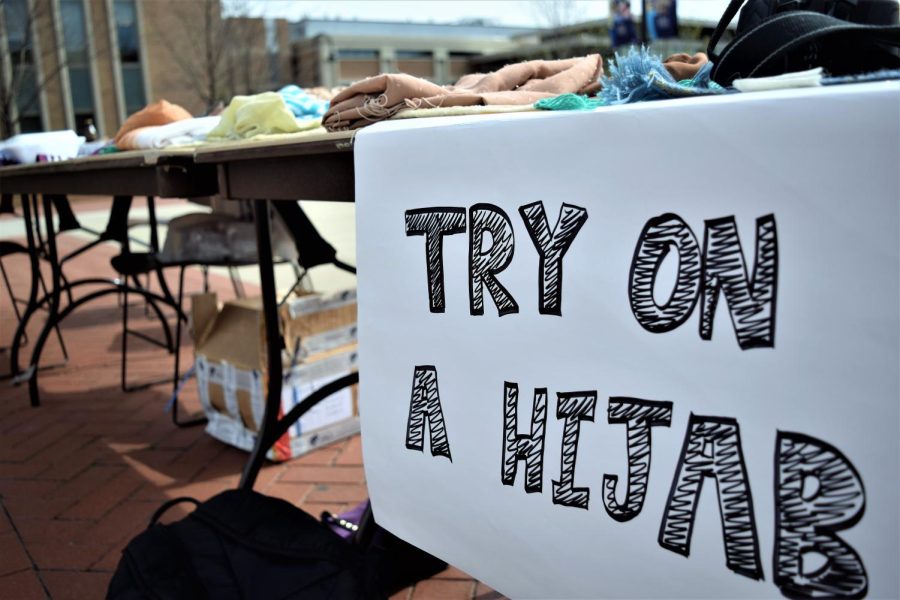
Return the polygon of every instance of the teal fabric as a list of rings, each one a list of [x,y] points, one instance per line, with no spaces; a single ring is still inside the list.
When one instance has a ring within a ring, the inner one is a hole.
[[[536,109],[557,111],[564,110],[590,110],[605,105],[605,102],[599,99],[580,95],[572,93],[568,93],[555,97],[540,100],[534,105]]]

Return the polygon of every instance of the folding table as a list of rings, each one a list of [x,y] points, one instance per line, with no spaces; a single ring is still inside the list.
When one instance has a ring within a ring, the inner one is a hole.
[[[53,198],[72,194],[112,195],[115,203],[130,202],[133,196],[146,196],[148,201],[151,246],[158,251],[155,208],[155,197],[195,197],[215,194],[217,190],[216,169],[211,165],[194,165],[192,149],[175,150],[134,151],[55,162],[0,167],[0,191],[4,194],[18,194],[22,197],[28,247],[31,257],[32,283],[26,310],[14,336],[11,352],[11,370],[20,380],[28,380],[31,405],[39,406],[38,367],[43,347],[52,329],[79,306],[100,297],[127,289],[131,293],[142,295],[156,311],[155,301],[175,306],[162,277],[158,272],[163,295],[127,285],[127,281],[88,278],[70,282],[63,280],[55,238],[57,233],[53,218]],[[46,233],[46,254],[52,270],[50,293],[38,299],[37,280],[40,249],[34,238],[33,232],[40,222],[36,211],[38,195],[42,200]],[[27,322],[34,311],[46,304],[49,310],[48,318],[33,348],[29,366],[20,372],[18,365],[18,352]],[[60,295],[77,287],[88,284],[109,286],[70,301],[64,309],[60,309]],[[166,325],[165,330],[169,343],[171,335]]]

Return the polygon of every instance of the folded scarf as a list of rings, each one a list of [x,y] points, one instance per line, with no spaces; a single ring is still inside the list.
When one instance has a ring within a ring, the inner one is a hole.
[[[530,105],[541,99],[554,97],[564,93],[590,93],[598,90],[598,79],[602,74],[602,59],[598,53],[589,56],[562,60],[534,60],[506,66],[493,73],[464,75],[455,85],[445,87],[405,74],[383,74],[356,82],[333,98],[330,109],[323,118],[323,125],[331,131],[354,129],[388,118],[404,108],[424,108],[483,105]]]
[[[320,121],[316,118],[298,120],[288,107],[282,96],[275,92],[266,92],[248,96],[235,96],[221,115],[221,122],[207,135],[208,139],[243,139],[264,134],[292,133],[318,126]]]
[[[165,125],[157,126],[141,127],[128,132],[121,137],[117,146],[120,150],[145,149],[158,149],[201,142],[205,140],[208,134],[220,121],[219,115],[180,120]]]
[[[127,118],[118,131],[114,139],[114,144],[121,149],[120,142],[123,136],[136,129],[143,127],[165,125],[180,120],[189,119],[193,116],[182,107],[164,100],[160,100],[145,107]]]

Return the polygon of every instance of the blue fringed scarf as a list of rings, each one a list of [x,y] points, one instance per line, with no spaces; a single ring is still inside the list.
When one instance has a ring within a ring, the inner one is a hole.
[[[680,82],[675,80],[665,67],[660,57],[651,53],[645,47],[637,48],[632,46],[624,56],[616,53],[615,60],[610,66],[610,75],[601,77],[602,91],[597,95],[604,103],[612,105],[680,97],[705,95],[725,93],[725,89],[709,79],[713,63],[705,64],[694,78]]]

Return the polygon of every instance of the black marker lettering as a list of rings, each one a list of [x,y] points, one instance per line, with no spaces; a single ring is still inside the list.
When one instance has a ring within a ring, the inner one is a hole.
[[[645,225],[635,249],[630,274],[629,297],[632,311],[639,324],[651,333],[664,333],[675,329],[688,319],[696,303],[699,294],[701,261],[699,246],[692,231],[679,215],[668,213],[651,219]],[[655,302],[653,291],[658,271],[664,259],[673,248],[678,254],[678,272],[674,288],[667,302],[661,306]]]
[[[588,509],[590,490],[585,487],[574,487],[575,467],[581,420],[593,421],[595,411],[597,395],[595,391],[580,392],[558,393],[557,419],[565,419],[561,453],[561,468],[560,481],[552,481],[553,493],[552,502],[560,505]]]
[[[724,538],[727,568],[739,574],[758,581],[763,578],[752,498],[742,451],[738,421],[729,418],[692,416],[689,420],[688,428],[657,540],[662,547],[689,557],[692,532],[698,501],[704,478],[711,477],[716,480],[720,513]]]
[[[504,436],[501,477],[503,485],[514,486],[518,461],[524,460],[526,465],[525,488],[527,493],[542,492],[544,448],[547,416],[547,388],[535,388],[534,395],[530,434],[519,434],[517,417],[518,397],[518,384],[505,381],[504,388]]]
[[[505,269],[511,262],[514,252],[514,237],[512,225],[506,213],[498,207],[490,204],[475,204],[470,209],[470,239],[469,272],[470,313],[475,316],[484,314],[483,286],[486,286],[498,310],[499,316],[518,312],[518,305],[506,288],[497,280],[497,274]],[[490,234],[491,244],[489,248],[483,249],[485,234]]]
[[[568,204],[563,204],[553,230],[550,229],[543,203],[539,201],[522,206],[519,210],[530,236],[539,255],[539,310],[541,314],[561,315],[563,272],[563,259],[573,240],[588,217],[587,212],[584,208]]]
[[[616,521],[623,522],[633,519],[641,512],[646,494],[650,469],[651,449],[651,427],[658,426],[668,427],[671,423],[672,403],[623,397],[613,397],[609,399],[608,420],[610,424],[627,424],[628,474],[625,501],[620,504],[616,499],[617,475],[605,474],[603,478],[604,498],[604,505],[607,512]]]
[[[706,221],[703,258],[703,284],[701,302],[700,337],[705,340],[711,340],[715,313],[721,289],[725,296],[739,345],[743,349],[763,347],[774,347],[778,264],[778,249],[775,216],[770,214],[756,220],[756,255],[753,274],[749,279],[734,217],[727,217]]]
[[[865,511],[865,491],[861,477],[849,460],[836,448],[822,441],[798,433],[778,432],[776,440],[775,469],[775,549],[773,557],[774,581],[784,596],[791,598],[860,598],[866,596],[868,585],[867,573],[859,554],[836,533],[858,523]],[[824,565],[812,572],[804,568],[804,556],[815,553],[825,559]]]
[[[436,369],[433,365],[415,366],[406,439],[406,447],[413,450],[423,451],[424,439],[424,426],[427,418],[429,427],[431,452],[433,456],[444,456],[452,461],[446,427],[443,416],[438,387],[438,382]]]
[[[466,217],[464,208],[446,207],[437,207],[411,210],[406,211],[405,215],[406,231],[407,236],[420,235],[425,235],[427,273],[430,311],[434,313],[442,313],[445,309],[445,302],[443,264],[443,239],[445,235],[464,233],[466,229]]]

